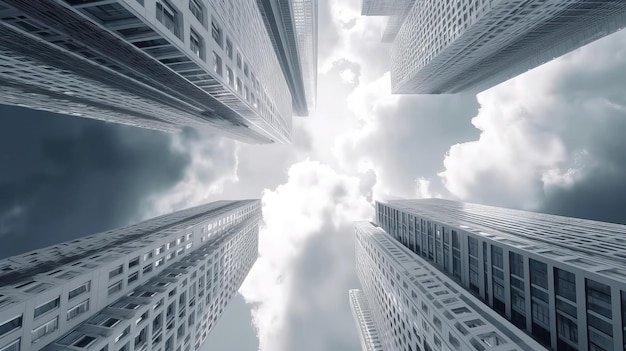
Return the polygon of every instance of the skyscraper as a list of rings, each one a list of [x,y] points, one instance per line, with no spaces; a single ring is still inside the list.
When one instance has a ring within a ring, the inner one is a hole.
[[[454,350],[475,350],[540,351],[546,349],[495,312],[444,274],[433,267],[425,260],[409,250],[380,228],[368,222],[357,222],[356,226],[356,259],[357,273],[362,286],[362,295],[351,292],[352,305],[357,307],[357,327],[360,331],[364,351],[375,350],[409,350],[413,351]]]
[[[250,143],[291,142],[292,97],[285,79],[257,4],[251,0],[119,0],[111,1],[89,0],[0,0],[0,103],[15,105],[165,131],[176,131],[186,127],[208,130]]]
[[[393,238],[417,255],[433,269],[438,270],[499,314],[546,346],[556,350],[620,350],[626,347],[626,226],[615,224],[436,199],[421,200],[399,200],[375,204],[378,224]]]
[[[317,0],[257,0],[258,5],[261,12],[272,43],[288,85],[293,99],[293,108],[296,115],[305,116],[315,107],[316,101],[317,79],[317,19],[318,7]]]
[[[404,19],[393,14],[383,37],[383,41],[394,39],[391,56],[391,70],[392,92],[403,94],[434,94],[482,91],[622,28],[626,25],[626,2],[619,0],[514,0],[504,1],[482,0],[462,0],[444,1],[428,0],[413,2]],[[388,0],[363,0],[363,9],[372,7],[371,3],[383,4],[394,3]],[[403,23],[399,31],[397,24],[401,19]],[[370,13],[374,15],[392,15],[385,13]]]
[[[351,310],[357,326],[357,330],[363,351],[382,351],[382,341],[378,333],[373,315],[366,297],[362,290],[356,289],[349,290],[349,295]]]
[[[258,223],[261,217],[260,200],[244,200],[240,201],[220,201],[176,212],[123,228],[112,230],[5,259],[0,261],[0,351],[34,350],[164,350],[197,350],[204,341],[229,301],[243,281],[258,256]]]

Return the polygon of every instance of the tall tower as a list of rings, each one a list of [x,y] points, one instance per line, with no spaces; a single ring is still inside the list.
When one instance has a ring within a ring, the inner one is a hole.
[[[0,0],[0,103],[15,105],[165,131],[178,131],[185,127],[204,129],[250,143],[291,142],[292,99],[285,77],[281,74],[280,63],[274,51],[257,4],[249,0],[104,0]]]
[[[393,41],[391,60],[391,72],[392,92],[402,94],[436,94],[466,92],[478,92],[500,83],[620,29],[626,25],[626,2],[619,0],[598,1],[594,0],[453,0],[449,1],[423,0],[414,3],[406,13],[405,18],[396,14],[376,13],[370,15],[392,15],[382,41]],[[363,0],[363,9],[370,8],[372,3],[381,4],[402,4],[406,1],[372,0]],[[401,28],[396,25],[403,20]]]
[[[244,200],[240,201],[219,201],[154,218],[138,224],[93,235],[5,259],[0,261],[0,351],[30,350],[159,350],[198,349],[212,329],[223,310],[243,281],[258,256],[258,223],[261,217],[260,200]]]
[[[356,260],[357,272],[362,288],[363,301],[360,294],[350,293],[353,306],[357,306],[357,326],[362,337],[363,350],[412,350],[416,351],[457,350],[545,351],[545,348],[500,316],[426,261],[402,245],[382,229],[369,222],[356,222]],[[368,324],[368,317],[374,322]]]
[[[363,351],[383,351],[382,345],[382,341],[378,333],[373,315],[366,297],[362,290],[356,289],[351,289],[349,292],[349,299],[352,313],[356,324],[359,337]]]
[[[300,116],[306,116],[314,109],[316,102],[317,78],[317,60],[318,44],[317,40],[318,24],[318,0],[256,0],[261,11],[268,32],[292,96],[294,113]]]
[[[626,344],[626,226],[601,222],[435,199],[420,200],[398,200],[375,204],[378,224],[398,243],[403,245],[435,270],[445,275],[503,317],[547,347],[557,350],[622,350]]]

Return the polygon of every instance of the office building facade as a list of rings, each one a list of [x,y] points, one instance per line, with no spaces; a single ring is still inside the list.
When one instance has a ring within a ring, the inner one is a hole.
[[[488,0],[459,0],[445,1],[427,0],[413,2],[403,18],[393,15],[383,36],[383,42],[393,41],[391,53],[391,76],[392,92],[399,94],[440,94],[466,92],[475,93],[489,88],[620,29],[626,25],[626,2],[619,0],[512,0],[508,1]],[[384,11],[372,11],[371,8],[384,8],[405,3],[406,1],[364,0],[362,14],[392,16]],[[399,20],[404,21],[398,31],[397,24]]]
[[[243,281],[258,256],[258,223],[261,217],[260,200],[243,200],[239,201],[220,201],[176,212],[123,228],[108,231],[1,260],[0,271],[0,351],[32,350],[88,350],[103,351],[162,350],[199,350],[231,298]]]
[[[419,256],[435,269],[446,275],[509,321],[547,347],[556,350],[620,350],[626,347],[626,226],[615,224],[436,199],[400,200],[376,203],[377,223],[398,242]]]
[[[349,300],[352,314],[356,324],[360,342],[363,351],[383,351],[382,345],[382,341],[378,333],[373,315],[366,297],[362,290],[358,289],[351,289],[349,292]]]
[[[356,259],[357,273],[366,302],[356,299],[360,316],[370,316],[374,323],[367,323],[367,318],[356,319],[361,335],[378,336],[378,338],[369,338],[365,341],[375,340],[380,343],[365,343],[364,350],[399,350],[422,351],[445,350],[479,350],[536,351],[547,350],[537,342],[495,312],[444,274],[430,265],[427,261],[411,251],[379,227],[369,222],[356,222]],[[351,299],[360,297],[351,293]]]
[[[291,93],[294,113],[299,116],[307,116],[315,108],[317,84],[317,63],[318,41],[317,37],[318,15],[318,0],[257,0],[258,5],[265,23],[266,28],[279,61]]]
[[[267,32],[257,4],[249,0],[43,0],[0,0],[0,89],[0,103],[20,106],[170,132],[188,127],[209,131],[250,143],[291,142],[292,98]]]

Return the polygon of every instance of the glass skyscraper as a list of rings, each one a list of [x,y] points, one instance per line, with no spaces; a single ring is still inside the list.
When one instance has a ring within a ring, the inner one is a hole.
[[[220,201],[164,215],[133,225],[93,235],[0,260],[0,351],[34,350],[152,351],[199,350],[233,295],[242,283],[258,256],[258,224],[261,218],[260,200],[236,201]]]
[[[622,0],[507,0],[460,0],[440,1],[434,0],[412,1],[363,0],[363,14],[391,16],[383,37],[384,42],[393,41],[391,57],[391,72],[392,92],[402,94],[434,94],[468,92],[478,92],[491,87],[622,28],[626,25],[626,3]],[[373,11],[372,9],[388,9],[409,3],[404,12]]]
[[[255,0],[121,0],[111,1],[89,0],[0,0],[0,103],[20,106],[165,131],[178,131],[185,127],[204,129],[249,143],[287,143],[291,141],[292,97],[278,58],[258,5]],[[300,31],[296,31],[296,42],[309,46],[312,33],[300,40]],[[301,19],[311,22],[310,12],[302,12]]]
[[[444,275],[448,283],[462,294],[469,294],[487,308],[499,315],[546,347],[555,350],[620,350],[626,348],[626,226],[615,224],[436,199],[383,201],[376,204],[376,219],[389,252],[406,252],[406,263],[416,261],[438,275]],[[372,258],[380,265],[390,257],[383,255]],[[385,292],[393,299],[403,301],[392,289]],[[378,280],[371,284],[370,290],[381,291]],[[413,282],[423,291],[427,284]],[[382,275],[394,276],[392,270]],[[435,299],[436,293],[430,293],[430,298]],[[403,248],[392,248],[392,243]]]
[[[318,0],[256,0],[263,16],[265,24],[291,93],[293,100],[293,108],[295,115],[306,116],[314,109],[316,102],[317,78],[317,64]]]
[[[486,305],[470,292],[462,288],[452,279],[434,267],[425,259],[414,253],[375,224],[368,222],[356,222],[356,262],[357,274],[363,290],[350,291],[351,304],[364,351],[388,350],[430,351],[451,350],[466,351],[471,350],[541,351],[546,349]]]

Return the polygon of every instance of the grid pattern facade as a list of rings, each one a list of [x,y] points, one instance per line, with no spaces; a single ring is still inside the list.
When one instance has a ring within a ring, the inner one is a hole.
[[[232,296],[242,283],[258,255],[258,223],[261,217],[260,200],[239,201],[220,201],[158,217],[135,225],[105,232],[5,259],[0,262],[0,351],[35,350],[125,350],[198,350],[215,324]]]
[[[383,351],[381,340],[378,334],[377,328],[365,294],[360,289],[351,289],[349,292],[349,298],[351,310],[356,324],[359,337],[363,351]]]
[[[495,85],[624,27],[626,23],[626,3],[621,0],[515,0],[507,1],[485,0],[457,0],[445,1],[428,0],[415,2],[393,44],[391,74],[393,93],[421,93],[432,94],[480,91]]]
[[[508,320],[546,346],[556,350],[618,350],[626,347],[626,226],[608,223],[435,199],[421,200],[399,200],[376,204],[377,222],[399,242],[445,274]]]
[[[289,143],[291,134],[291,95],[284,77],[278,73],[280,64],[273,50],[258,8],[254,2],[243,0],[224,1],[220,0],[72,0],[54,1],[0,0],[0,26],[3,36],[0,46],[0,85],[9,89],[0,102],[166,131],[175,131],[187,127],[205,129],[247,142],[260,143],[276,142]]]
[[[356,247],[357,273],[374,318],[384,350],[428,351],[437,350],[547,350],[489,308],[423,259],[405,247],[379,227],[367,222],[357,222],[356,227]]]
[[[308,116],[309,111],[313,110],[316,103],[317,75],[317,0],[256,0],[263,18],[273,46],[279,61],[291,93],[294,113],[300,116]]]
[[[415,0],[363,0],[362,4],[361,13],[362,15],[373,16],[384,16],[399,15],[406,11],[410,6],[416,2]]]

